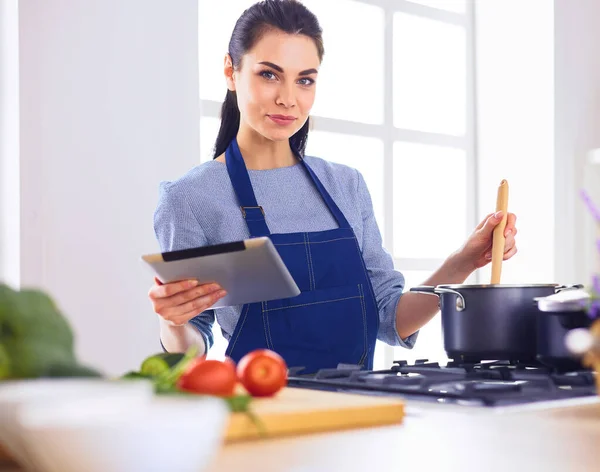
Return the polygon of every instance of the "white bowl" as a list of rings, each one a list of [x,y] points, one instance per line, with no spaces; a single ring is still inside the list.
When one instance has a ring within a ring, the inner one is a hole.
[[[221,444],[229,413],[226,403],[221,399],[210,397],[175,397],[155,396],[151,401],[137,408],[128,408],[126,404],[121,402],[108,403],[90,399],[50,409],[33,406],[23,409],[19,415],[28,449],[44,472],[150,472],[157,471],[200,472],[208,465]]]
[[[85,399],[97,398],[102,401],[110,403],[117,401],[129,405],[139,405],[150,400],[153,396],[152,384],[146,380],[136,381],[130,381],[107,380],[95,378],[62,378],[58,379],[38,379],[6,381],[0,383],[0,442],[17,462],[27,471],[40,470],[39,465],[35,463],[28,446],[24,440],[18,417],[22,410],[35,405],[41,408],[55,408],[62,404],[67,404]]]

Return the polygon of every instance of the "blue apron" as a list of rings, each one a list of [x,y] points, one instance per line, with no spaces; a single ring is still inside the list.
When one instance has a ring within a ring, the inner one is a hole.
[[[372,369],[374,352],[379,324],[378,310],[373,290],[354,231],[316,175],[296,150],[294,152],[312,180],[338,224],[339,228],[325,231],[276,234],[271,234],[266,223],[263,209],[258,205],[242,155],[235,137],[226,150],[226,163],[228,172],[251,237],[269,236],[301,291],[296,297],[244,305],[225,354],[237,362],[247,353],[255,349],[264,348],[275,351],[283,357],[289,367],[305,367],[301,374],[311,373],[323,368],[336,368],[339,363],[359,365],[366,369]]]

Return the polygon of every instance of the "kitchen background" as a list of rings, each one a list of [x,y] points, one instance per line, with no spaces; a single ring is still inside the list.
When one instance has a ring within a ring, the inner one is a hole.
[[[518,255],[503,267],[503,283],[588,283],[597,262],[594,251],[594,228],[578,194],[585,186],[600,205],[600,164],[591,164],[590,151],[600,147],[600,2],[595,0],[305,0],[322,22],[326,50],[307,152],[359,168],[369,185],[385,244],[410,286],[418,285],[494,206],[497,186],[503,177],[511,183],[509,209],[518,214]],[[219,105],[225,94],[221,64],[234,21],[251,1],[167,0],[0,0],[0,279],[14,286],[39,286],[51,293],[74,326],[80,359],[111,373],[123,373],[158,348],[158,321],[146,296],[153,278],[140,261],[140,255],[158,250],[152,224],[160,180],[174,179],[210,156],[218,124]],[[393,358],[445,360],[438,317],[423,329],[414,350],[378,346],[375,367],[387,366]],[[474,275],[471,282],[489,281],[488,268]],[[218,338],[211,356],[222,356],[224,342]]]

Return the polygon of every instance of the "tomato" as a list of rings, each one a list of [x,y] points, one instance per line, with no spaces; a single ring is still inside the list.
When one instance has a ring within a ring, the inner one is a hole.
[[[225,397],[233,395],[237,381],[236,368],[231,358],[224,361],[216,360],[208,360],[203,357],[199,357],[191,362],[177,382],[177,387],[181,390],[194,393],[212,395]]]
[[[237,366],[237,374],[240,381],[248,392],[253,396],[259,397],[264,396],[272,396],[287,384],[287,366],[284,360],[279,354],[267,349],[259,349],[246,354],[240,361]]]

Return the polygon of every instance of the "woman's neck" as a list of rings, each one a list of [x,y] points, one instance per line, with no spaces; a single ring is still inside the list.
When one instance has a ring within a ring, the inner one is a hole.
[[[246,166],[247,170],[265,170],[284,167],[288,167],[294,165],[298,162],[290,147],[288,140],[280,141],[273,141],[266,138],[250,128],[242,125],[239,130],[236,138]]]

